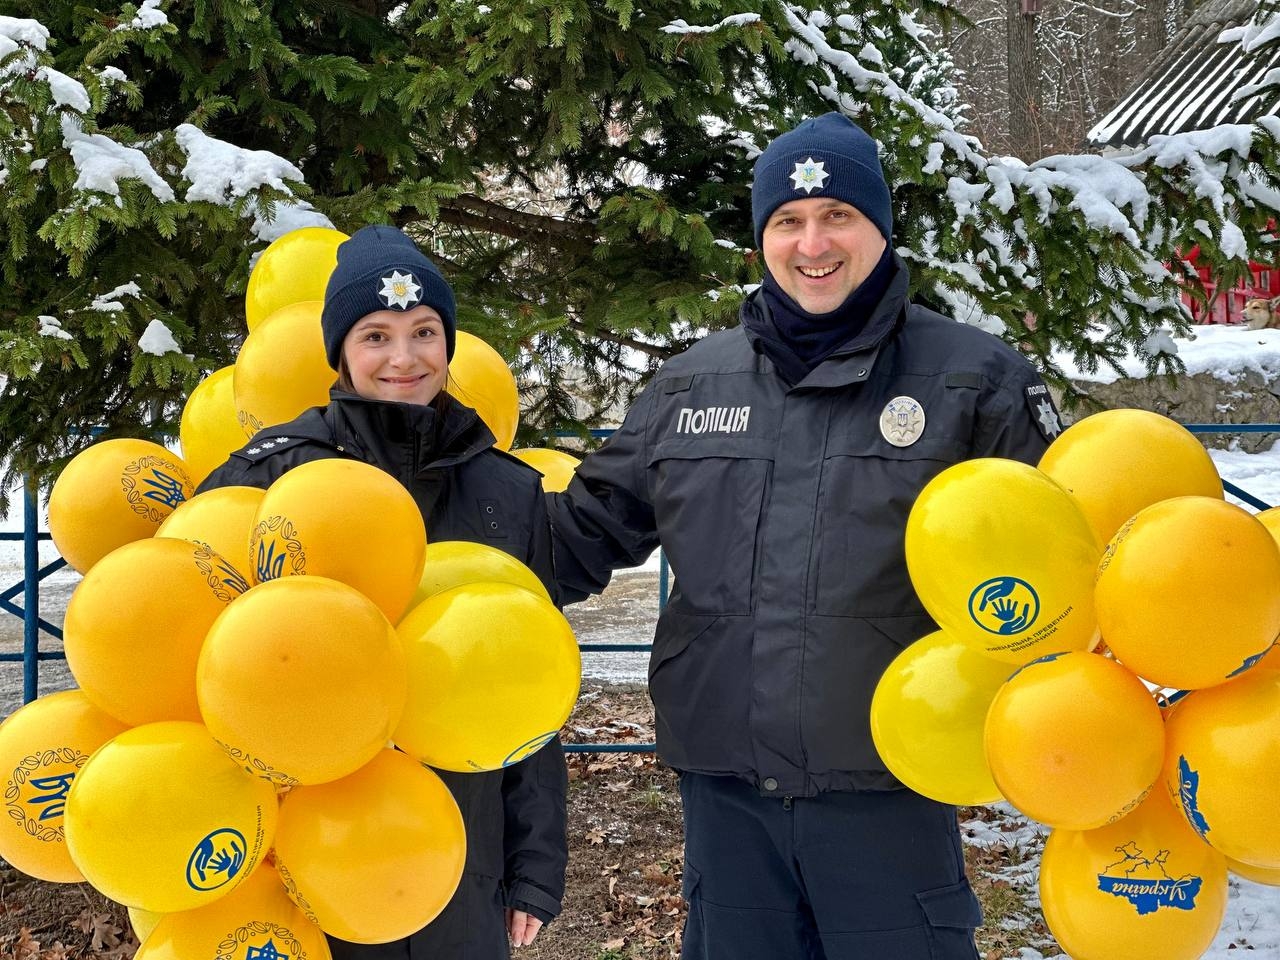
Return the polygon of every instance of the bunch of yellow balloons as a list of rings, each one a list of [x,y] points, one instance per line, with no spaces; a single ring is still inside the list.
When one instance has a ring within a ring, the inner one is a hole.
[[[1196,960],[1211,943],[1224,915],[1228,869],[1259,882],[1280,885],[1280,819],[1267,814],[1280,800],[1280,654],[1272,652],[1280,627],[1280,510],[1256,517],[1224,501],[1221,479],[1202,444],[1175,422],[1143,410],[1113,410],[1087,417],[1060,434],[1036,467],[1004,460],[974,460],[944,470],[922,491],[910,515],[906,536],[907,567],[920,600],[941,629],[904,650],[886,670],[873,697],[871,722],[877,748],[890,771],[915,791],[955,805],[1002,800],[1053,829],[1041,862],[1040,891],[1046,921],[1065,951],[1077,960]]]
[[[372,944],[407,936],[432,920],[453,896],[465,859],[465,829],[453,796],[431,767],[488,772],[517,762],[553,739],[576,701],[581,666],[573,633],[532,570],[499,549],[472,543],[428,542],[421,514],[410,494],[384,471],[360,462],[333,458],[300,465],[265,490],[229,486],[193,496],[188,465],[164,448],[138,441],[110,440],[90,448],[68,464],[50,499],[50,524],[56,545],[85,573],[68,606],[64,646],[79,689],[38,698],[0,724],[0,769],[8,772],[5,799],[11,815],[0,821],[0,856],[34,876],[54,882],[88,882],[135,912],[141,927],[151,930],[142,955],[166,960],[215,954],[228,931],[261,949],[328,955],[321,932]]]

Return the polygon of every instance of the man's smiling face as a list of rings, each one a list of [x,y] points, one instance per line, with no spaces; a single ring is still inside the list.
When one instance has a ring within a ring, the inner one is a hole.
[[[792,200],[779,206],[769,217],[762,234],[762,251],[766,266],[780,287],[807,312],[814,314],[828,313],[838,308],[869,275],[880,259],[886,245],[885,239],[876,226],[852,205],[836,199],[815,197]]]

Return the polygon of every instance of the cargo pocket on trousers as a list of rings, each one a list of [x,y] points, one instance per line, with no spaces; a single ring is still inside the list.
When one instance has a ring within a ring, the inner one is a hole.
[[[927,918],[932,960],[979,960],[974,941],[974,931],[983,921],[981,907],[967,880],[960,883],[920,892],[916,896]]]

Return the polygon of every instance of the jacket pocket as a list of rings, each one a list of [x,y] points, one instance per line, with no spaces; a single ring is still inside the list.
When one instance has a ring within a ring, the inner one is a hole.
[[[956,884],[920,892],[916,896],[927,919],[932,960],[977,960],[978,956],[973,939],[973,932],[983,921],[981,907],[967,880]]]
[[[649,670],[649,691],[654,704],[658,750],[665,761],[673,768],[698,772],[744,774],[752,769],[752,751],[748,721],[750,659],[752,630],[749,617],[725,617],[685,612],[677,602],[666,606],[659,619]]]
[[[887,444],[829,443],[820,479],[813,603],[815,614],[834,616],[886,617],[922,612],[906,571],[905,530],[908,515],[919,493],[927,483],[962,456],[957,444],[935,443],[925,447],[922,441],[908,448],[895,448]]]
[[[745,614],[751,610],[752,584],[762,507],[772,478],[771,444],[746,438],[707,437],[670,439],[657,444],[648,461],[649,484],[659,535],[676,581],[676,588],[691,608],[700,613]]]
[[[812,772],[853,771],[889,775],[875,748],[870,731],[870,702],[885,667],[907,646],[936,628],[927,615],[874,619],[812,617],[809,622],[801,695],[801,723],[809,768]]]

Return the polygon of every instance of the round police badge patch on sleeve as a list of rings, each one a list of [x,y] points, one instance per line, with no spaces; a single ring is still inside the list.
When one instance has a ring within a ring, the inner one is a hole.
[[[921,404],[916,400],[908,396],[898,396],[889,401],[882,412],[880,419],[880,429],[883,437],[891,444],[898,447],[906,447],[912,445],[921,437],[926,425],[926,418]]]

